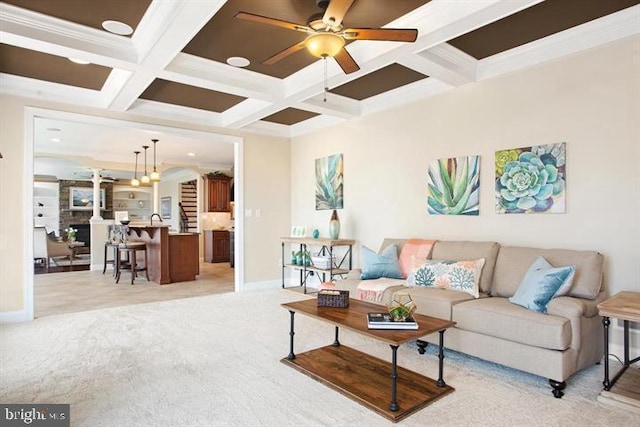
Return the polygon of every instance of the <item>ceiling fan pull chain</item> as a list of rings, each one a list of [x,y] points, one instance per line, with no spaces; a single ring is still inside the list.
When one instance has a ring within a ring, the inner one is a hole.
[[[325,102],[326,104],[327,98],[326,96],[328,91],[328,86],[327,79],[328,81],[327,74],[327,56],[323,56],[324,66],[324,95],[323,102]]]

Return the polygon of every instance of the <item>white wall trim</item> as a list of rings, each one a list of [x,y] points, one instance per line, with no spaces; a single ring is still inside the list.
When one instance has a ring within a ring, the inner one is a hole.
[[[0,312],[0,324],[13,323],[18,323],[33,320],[33,316],[30,317],[26,310],[22,310],[20,311],[16,311]]]
[[[34,250],[33,246],[34,236],[34,218],[33,199],[34,177],[33,169],[34,151],[34,119],[36,115],[35,109],[31,107],[25,107],[24,116],[24,176],[23,181],[24,185],[23,192],[24,201],[23,205],[24,209],[24,246],[23,259],[25,260],[23,272],[25,284],[23,291],[23,301],[24,321],[34,320],[34,265],[33,258]]]

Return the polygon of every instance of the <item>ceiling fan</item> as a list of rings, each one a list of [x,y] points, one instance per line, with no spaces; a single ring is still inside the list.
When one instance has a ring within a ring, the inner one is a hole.
[[[369,40],[413,42],[417,39],[418,29],[356,28],[343,28],[342,22],[344,17],[355,0],[316,0],[316,4],[324,11],[311,15],[306,25],[298,24],[246,12],[239,12],[234,15],[235,18],[281,27],[309,34],[305,40],[279,52],[264,61],[263,64],[272,65],[294,53],[306,47],[312,55],[323,58],[334,57],[337,62],[346,74],[352,73],[361,69],[344,47],[346,40]]]

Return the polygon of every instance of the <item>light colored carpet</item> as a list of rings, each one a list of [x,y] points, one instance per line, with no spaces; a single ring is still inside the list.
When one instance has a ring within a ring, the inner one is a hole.
[[[278,361],[288,353],[289,313],[278,304],[305,297],[288,291],[273,290],[261,292],[215,295],[50,316],[22,324],[0,326],[0,401],[6,403],[70,403],[72,426],[390,426],[392,422]],[[596,365],[570,378],[564,399],[553,399],[546,380],[452,352],[446,352],[445,381],[457,390],[401,422],[400,426],[542,426],[623,426],[640,425],[640,415],[603,405],[595,400],[601,388],[602,368]],[[333,342],[333,327],[297,314],[296,319],[296,353]],[[435,348],[420,356],[413,345],[404,345],[398,351],[399,365],[432,377],[438,375]],[[341,343],[389,360],[390,352],[388,345],[342,330]]]

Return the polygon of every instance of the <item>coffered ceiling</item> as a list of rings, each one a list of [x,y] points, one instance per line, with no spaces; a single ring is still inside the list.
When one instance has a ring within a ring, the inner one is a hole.
[[[193,123],[287,137],[294,136],[406,103],[587,49],[640,32],[640,0],[355,0],[342,21],[347,28],[417,28],[417,42],[351,41],[345,46],[361,70],[346,75],[334,60],[317,59],[303,49],[270,66],[262,61],[305,39],[306,33],[233,17],[241,11],[305,25],[311,15],[320,11],[315,0],[110,0],[5,0],[0,5],[0,92],[42,98]],[[101,23],[108,20],[124,22],[133,29],[132,35],[117,35],[104,30]],[[242,69],[226,63],[229,57],[244,57],[251,63]],[[84,66],[70,61],[68,57],[91,62]]]

